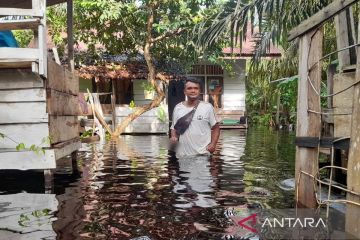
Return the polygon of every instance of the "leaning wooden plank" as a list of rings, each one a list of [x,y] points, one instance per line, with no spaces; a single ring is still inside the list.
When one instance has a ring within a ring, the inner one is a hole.
[[[291,41],[297,37],[298,37],[306,33],[322,24],[325,21],[331,18],[346,8],[357,2],[357,0],[336,0],[331,3],[327,6],[312,16],[304,21],[299,25],[291,30],[289,34],[288,40]]]
[[[69,144],[66,145],[61,148],[55,148],[54,150],[55,154],[55,158],[56,160],[71,154],[72,152],[76,151],[81,148],[81,143],[79,139],[76,141],[74,141]]]
[[[58,64],[54,61],[52,59],[48,58],[48,71],[47,88],[53,89],[58,91],[67,93],[75,95],[77,95],[79,91],[79,83],[78,78],[71,73],[62,66]]]
[[[29,102],[42,101],[46,101],[46,92],[44,88],[31,88],[29,89],[9,90],[0,90],[0,102]]]
[[[16,69],[17,70],[11,69],[1,69],[0,72],[0,89],[20,89],[35,88],[39,88],[44,87],[44,80],[38,75],[32,72],[31,73],[31,69],[27,70],[28,69],[20,69],[22,70]]]
[[[32,151],[16,151],[16,149],[8,150],[0,149],[0,169],[16,169],[20,170],[41,169],[51,169],[56,168],[55,154],[53,150],[45,150],[45,154],[41,153],[36,153]]]
[[[12,124],[0,125],[0,132],[4,134],[6,137],[0,139],[0,148],[15,148],[20,143],[24,143],[26,147],[30,147],[33,144],[43,147],[50,147],[50,144],[47,140],[50,135],[49,130],[48,123],[41,123],[39,124]]]
[[[79,121],[77,120],[77,116],[50,116],[49,119],[49,131],[51,138],[51,142],[52,144],[69,140],[74,138],[79,137]]]
[[[13,8],[0,8],[0,16],[27,16],[38,17],[42,17],[43,15],[42,11],[39,9],[31,9]]]
[[[0,48],[0,61],[9,62],[20,61],[18,62],[25,61],[38,61],[39,49],[31,48],[10,48],[6,47],[8,48]]]
[[[43,123],[48,122],[48,115],[46,112],[46,102],[20,102],[18,103],[0,103],[0,124],[17,123]]]
[[[0,30],[9,30],[26,29],[36,29],[40,23],[40,20],[38,19],[23,19],[21,20],[0,20]]]
[[[47,112],[52,115],[63,116],[77,116],[79,112],[79,105],[77,96],[65,93],[50,89],[47,89]]]

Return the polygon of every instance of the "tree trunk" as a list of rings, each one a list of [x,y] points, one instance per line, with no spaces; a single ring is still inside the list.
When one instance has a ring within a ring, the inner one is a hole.
[[[112,137],[115,138],[124,132],[125,129],[131,122],[144,113],[156,107],[158,107],[165,97],[165,94],[161,85],[162,84],[157,84],[156,79],[156,71],[155,66],[153,62],[151,51],[153,44],[154,40],[151,33],[152,31],[154,20],[155,11],[157,6],[153,4],[149,6],[149,14],[147,22],[147,36],[144,48],[144,55],[148,68],[148,74],[147,78],[148,82],[152,84],[155,88],[157,96],[151,103],[141,107],[137,108],[135,112],[126,117],[123,121],[118,124],[115,131],[113,132]]]

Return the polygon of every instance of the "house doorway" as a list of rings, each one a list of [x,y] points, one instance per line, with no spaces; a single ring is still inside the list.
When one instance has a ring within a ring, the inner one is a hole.
[[[209,102],[213,105],[215,109],[221,108],[222,107],[222,103],[223,83],[223,77],[217,76],[207,76],[207,91],[209,98]]]

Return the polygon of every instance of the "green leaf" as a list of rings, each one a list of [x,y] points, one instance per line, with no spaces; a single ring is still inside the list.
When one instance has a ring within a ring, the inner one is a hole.
[[[26,148],[24,143],[20,143],[16,146],[16,150],[19,151],[26,149]]]

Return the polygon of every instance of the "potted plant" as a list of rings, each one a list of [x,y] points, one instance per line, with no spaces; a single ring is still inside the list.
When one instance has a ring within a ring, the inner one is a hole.
[[[144,90],[144,95],[145,99],[151,100],[153,99],[155,94],[155,90],[154,86],[150,83],[146,81],[141,84],[141,86]]]

